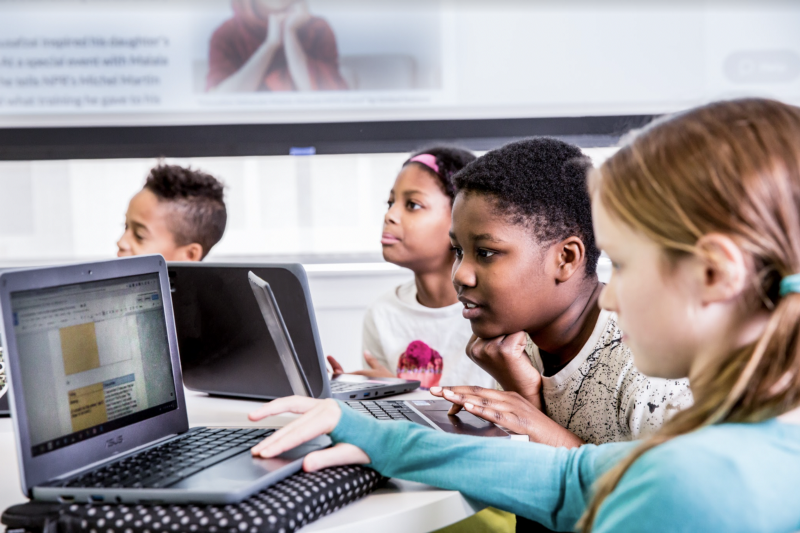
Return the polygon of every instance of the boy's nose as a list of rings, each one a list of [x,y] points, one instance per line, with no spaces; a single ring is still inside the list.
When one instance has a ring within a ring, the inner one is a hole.
[[[476,284],[476,279],[474,271],[470,266],[463,261],[456,260],[454,263],[451,277],[453,284],[457,291],[462,287],[474,287]]]

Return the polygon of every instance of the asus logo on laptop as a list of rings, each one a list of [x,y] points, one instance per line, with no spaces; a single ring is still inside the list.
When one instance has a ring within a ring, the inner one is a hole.
[[[123,435],[119,435],[119,436],[115,438],[109,439],[106,442],[106,447],[109,448],[116,446],[122,443],[123,441]]]

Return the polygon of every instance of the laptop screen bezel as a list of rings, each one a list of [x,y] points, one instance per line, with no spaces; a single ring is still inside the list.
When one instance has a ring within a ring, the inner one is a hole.
[[[182,382],[166,262],[161,255],[150,255],[99,262],[56,267],[11,271],[0,274],[0,308],[2,312],[2,344],[5,348],[6,362],[10,377],[9,397],[20,469],[20,476],[23,492],[30,496],[32,488],[93,464],[104,461],[165,437],[187,431],[189,427]],[[12,293],[97,281],[109,280],[147,274],[158,274],[163,306],[177,408],[141,421],[37,456],[33,456],[22,380],[10,298]]]

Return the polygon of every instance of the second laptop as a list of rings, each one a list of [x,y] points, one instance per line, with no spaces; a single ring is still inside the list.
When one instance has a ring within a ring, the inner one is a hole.
[[[185,385],[189,389],[214,395],[269,400],[294,394],[248,280],[248,271],[270,283],[301,365],[305,369],[311,396],[319,398],[331,397],[343,400],[374,399],[412,391],[420,386],[420,381],[395,378],[371,378],[345,374],[328,379],[305,270],[300,264],[254,264],[170,263],[168,267]]]

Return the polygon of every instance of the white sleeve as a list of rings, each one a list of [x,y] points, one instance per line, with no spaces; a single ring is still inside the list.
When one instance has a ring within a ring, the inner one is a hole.
[[[362,347],[363,351],[368,351],[385,367],[393,371],[395,371],[388,362],[387,357],[383,348],[377,326],[374,317],[373,310],[371,307],[365,315],[363,323],[362,338]],[[366,361],[362,356],[362,366],[365,370],[370,368]]]
[[[692,404],[692,396],[686,379],[674,380],[646,377],[631,366],[628,370],[623,383],[624,389],[622,398],[625,403],[620,415],[625,417],[624,421],[630,429],[631,439],[639,439],[653,434],[668,420],[680,410],[684,409]]]

